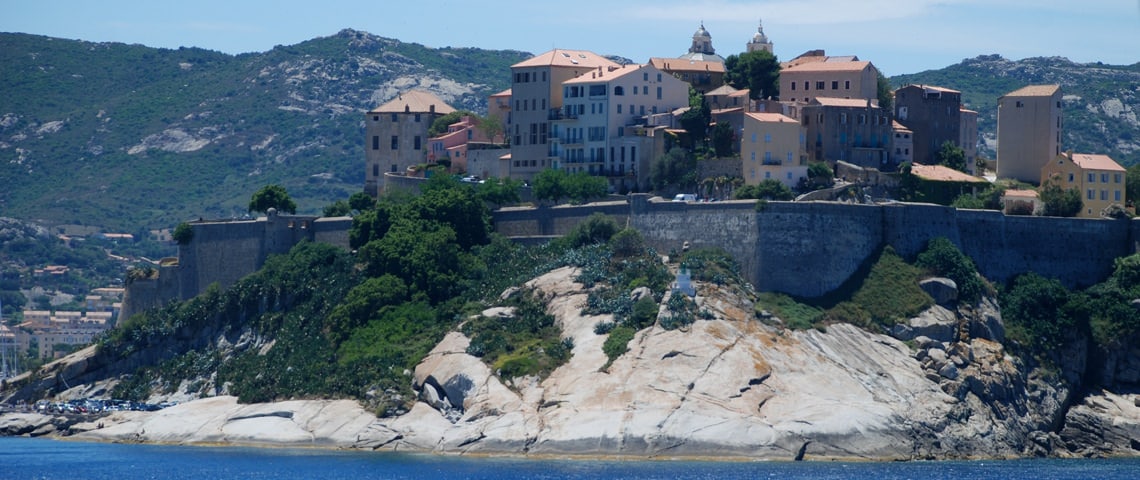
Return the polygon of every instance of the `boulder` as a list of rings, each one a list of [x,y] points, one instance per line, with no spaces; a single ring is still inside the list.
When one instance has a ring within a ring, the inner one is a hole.
[[[955,282],[949,278],[939,277],[933,277],[921,281],[919,285],[923,290],[933,298],[938,305],[948,306],[952,306],[957,302],[958,294],[958,288]]]
[[[652,296],[652,290],[647,287],[642,286],[635,289],[630,293],[631,301],[636,302],[642,298],[649,296]]]
[[[909,320],[909,327],[915,337],[923,336],[941,342],[951,342],[957,339],[958,319],[955,313],[939,305],[935,305],[922,312],[917,316]]]
[[[993,299],[986,297],[981,301],[969,320],[969,334],[971,338],[979,338],[989,340],[1000,343],[1004,341],[1004,326],[999,308],[995,303]]]

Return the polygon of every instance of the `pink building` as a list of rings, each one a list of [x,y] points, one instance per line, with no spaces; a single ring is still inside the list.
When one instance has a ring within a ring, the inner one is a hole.
[[[464,116],[457,122],[449,125],[447,133],[437,137],[430,138],[427,159],[428,163],[435,163],[442,159],[449,159],[451,163],[450,172],[466,172],[468,143],[490,143],[490,140],[481,127],[476,123],[475,119],[469,116]],[[501,133],[498,138],[501,142]]]

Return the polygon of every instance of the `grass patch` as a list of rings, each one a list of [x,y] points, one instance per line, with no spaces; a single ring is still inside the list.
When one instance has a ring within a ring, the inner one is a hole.
[[[617,358],[628,351],[628,344],[633,338],[636,332],[634,329],[628,326],[617,326],[611,330],[609,336],[605,341],[603,345],[603,350],[608,359],[602,370],[607,370]]]

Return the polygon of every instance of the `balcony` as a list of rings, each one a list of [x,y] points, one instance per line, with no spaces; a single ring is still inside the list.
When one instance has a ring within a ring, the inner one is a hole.
[[[569,111],[569,109],[550,109],[548,113],[548,120],[554,121],[561,120],[569,120],[578,118],[578,114],[574,112]]]

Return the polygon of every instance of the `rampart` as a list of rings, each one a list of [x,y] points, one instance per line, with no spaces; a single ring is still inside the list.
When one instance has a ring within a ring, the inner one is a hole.
[[[640,231],[650,245],[664,253],[688,243],[693,247],[721,246],[741,262],[742,272],[759,290],[783,292],[802,297],[816,297],[837,288],[883,246],[890,245],[905,258],[912,259],[935,237],[946,237],[973,259],[982,275],[1001,283],[1030,270],[1075,288],[1100,282],[1111,273],[1115,259],[1135,252],[1140,230],[1139,221],[1008,216],[996,211],[964,210],[926,204],[858,205],[828,202],[769,202],[762,211],[756,211],[752,201],[705,203],[650,201],[647,195],[634,195],[626,206],[615,202],[574,207],[499,210],[493,216],[498,232],[514,237],[563,235],[592,213],[601,212]]]
[[[353,221],[348,217],[325,218],[308,216],[280,215],[271,209],[267,216],[252,220],[228,221],[197,221],[189,223],[193,234],[189,242],[180,246],[177,265],[160,267],[157,278],[137,280],[128,285],[125,291],[123,306],[123,318],[172,301],[190,299],[204,291],[213,282],[225,288],[261,268],[270,255],[287,253],[293,246],[304,240],[323,242],[348,248],[348,232]]]

